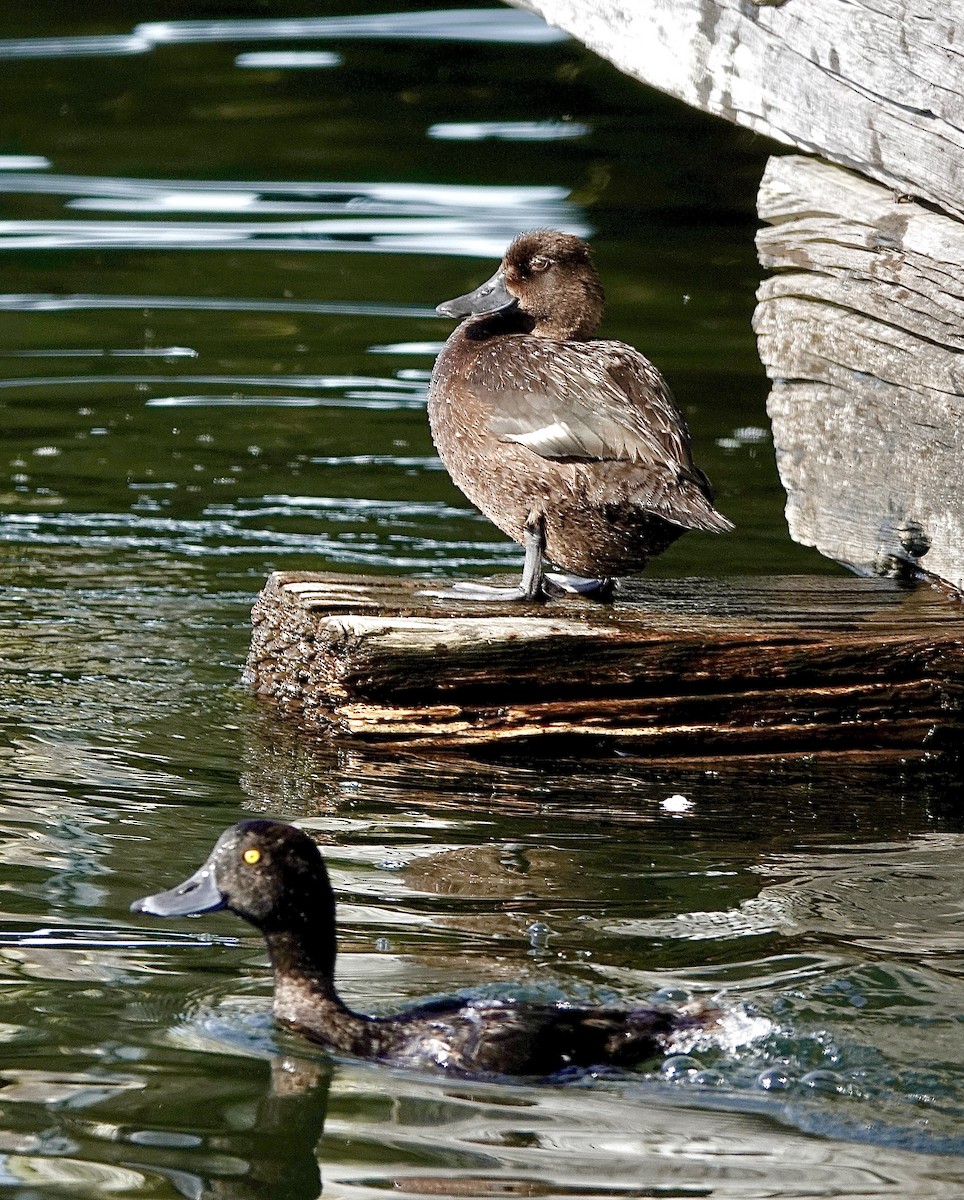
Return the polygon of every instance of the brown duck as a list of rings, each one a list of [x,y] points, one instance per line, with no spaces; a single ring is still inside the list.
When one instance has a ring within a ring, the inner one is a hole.
[[[457,997],[429,999],[391,1016],[373,1016],[353,1011],[335,991],[336,931],[335,900],[323,858],[312,838],[296,827],[264,818],[239,822],[221,835],[204,865],[173,889],[135,901],[133,911],[158,916],[181,916],[228,909],[260,930],[266,941],[274,973],[274,1013],[279,1022],[333,1052],[401,1066],[440,1070],[466,1077],[524,1075],[559,1079],[559,1072],[606,1067],[624,1071],[660,1059],[680,1036],[715,1027],[719,1013],[700,1004],[680,1008],[652,1005],[631,1008]]]
[[[536,600],[559,590],[608,595],[615,577],[637,571],[691,528],[726,533],[733,525],[714,508],[709,481],[693,461],[687,424],[660,372],[637,350],[623,342],[593,338],[604,312],[604,293],[587,246],[579,237],[542,229],[520,235],[511,243],[497,272],[473,292],[437,306],[439,316],[465,318],[446,343],[435,365],[429,390],[428,413],[436,449],[455,483],[499,528],[526,548],[523,578],[517,589],[457,583],[457,594],[475,599]],[[544,561],[581,578],[545,574]]]

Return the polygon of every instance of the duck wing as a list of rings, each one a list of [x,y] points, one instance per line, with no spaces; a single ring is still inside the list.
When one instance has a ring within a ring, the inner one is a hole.
[[[422,1069],[442,1069],[462,1076],[550,1076],[568,1068],[614,1067],[626,1070],[659,1057],[668,1050],[676,1033],[712,1028],[719,1016],[714,1008],[692,1005],[679,1009],[656,1006],[628,1009],[574,1005],[563,1002],[528,1003],[510,1000],[441,998],[422,1003],[394,1016],[363,1018],[363,1041],[351,1051],[359,1056]]]
[[[660,372],[642,354],[624,343],[612,341],[571,342],[522,336],[500,339],[490,352],[479,356],[475,384],[480,399],[491,412],[487,427],[501,440],[519,443],[545,458],[635,462],[697,479],[699,474],[692,461],[687,424]]]
[[[484,1032],[475,1049],[477,1063],[485,1063],[489,1070],[513,1074],[548,1076],[571,1067],[586,1068],[603,1066],[630,1068],[654,1059],[664,1054],[676,1028],[688,1027],[693,1019],[675,1010],[656,1007],[629,1010],[572,1006],[565,1004],[507,1006],[496,1012],[491,1008],[485,1010]]]

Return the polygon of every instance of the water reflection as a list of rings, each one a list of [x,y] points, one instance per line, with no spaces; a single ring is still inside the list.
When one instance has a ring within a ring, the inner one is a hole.
[[[279,1055],[269,1061],[240,1058],[226,1061],[221,1079],[192,1073],[188,1061],[149,1077],[134,1071],[55,1072],[43,1069],[5,1070],[0,1098],[0,1120],[8,1121],[8,1131],[0,1131],[0,1142],[5,1152],[0,1186],[30,1188],[70,1189],[70,1195],[157,1193],[157,1185],[167,1183],[172,1190],[160,1192],[197,1199],[220,1197],[241,1200],[282,1196],[315,1200],[321,1187],[316,1150],[324,1125],[331,1074],[326,1064]],[[14,1135],[17,1116],[38,1108],[51,1114],[55,1124],[42,1139]],[[117,1058],[125,1058],[123,1047],[117,1047]]]

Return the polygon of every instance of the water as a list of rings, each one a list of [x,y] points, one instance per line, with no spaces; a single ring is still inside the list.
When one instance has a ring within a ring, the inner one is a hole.
[[[766,388],[748,324],[755,281],[752,198],[768,145],[648,93],[521,13],[469,5],[437,15],[348,3],[309,14],[279,3],[232,5],[229,14],[103,3],[95,16],[57,0],[35,14],[0,14],[5,121],[0,154],[0,629],[0,980],[0,1187],[17,1196],[289,1197],[447,1194],[451,1196],[959,1196],[962,1187],[962,836],[959,785],[932,766],[763,761],[712,770],[625,758],[491,762],[331,747],[300,736],[252,703],[239,684],[252,599],[271,568],[397,571],[453,577],[516,567],[520,553],[467,507],[438,466],[426,429],[423,396],[434,353],[450,327],[431,316],[434,304],[481,281],[516,230],[544,223],[592,235],[610,301],[606,332],[641,346],[664,368],[692,421],[697,451],[738,534],[683,538],[652,569],[664,576],[839,570],[788,540],[763,410]],[[130,915],[131,899],[174,883],[200,862],[222,827],[253,812],[300,820],[323,841],[341,903],[340,985],[350,1002],[382,1012],[418,996],[457,991],[634,1002],[655,994],[717,999],[724,1030],[632,1079],[573,1079],[565,1086],[469,1084],[324,1058],[270,1025],[264,952],[250,930],[226,915],[162,923]]]

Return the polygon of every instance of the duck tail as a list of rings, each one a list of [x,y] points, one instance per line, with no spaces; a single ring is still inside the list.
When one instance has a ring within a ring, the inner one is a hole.
[[[725,533],[733,531],[735,527],[731,521],[713,507],[710,503],[706,502],[704,509],[693,514],[693,520],[690,528],[717,533]]]
[[[692,471],[681,471],[680,482],[686,489],[685,520],[678,522],[686,528],[718,533],[729,533],[735,528],[734,524],[713,506],[714,494],[707,476],[697,467],[693,466]]]

